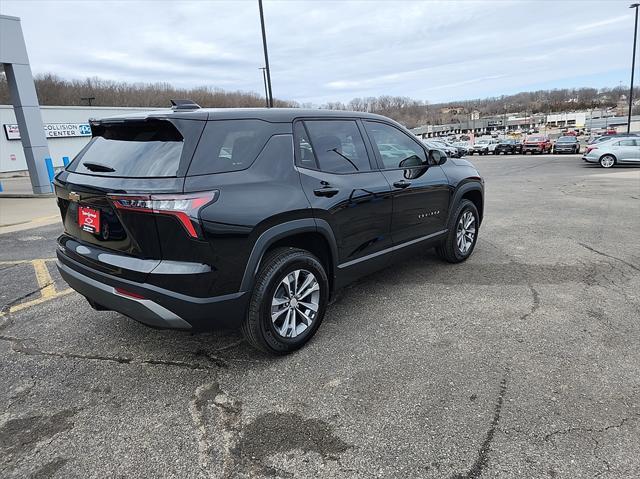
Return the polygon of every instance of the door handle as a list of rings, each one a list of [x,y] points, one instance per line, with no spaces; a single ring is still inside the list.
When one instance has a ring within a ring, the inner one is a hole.
[[[393,186],[397,188],[406,188],[411,185],[411,182],[409,182],[405,180],[401,180],[393,183]]]
[[[328,198],[335,196],[339,191],[339,189],[331,187],[322,187],[324,188],[315,189],[314,192],[315,195],[321,197],[330,197]]]

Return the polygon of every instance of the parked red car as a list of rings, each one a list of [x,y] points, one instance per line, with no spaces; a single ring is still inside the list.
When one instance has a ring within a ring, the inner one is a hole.
[[[550,153],[552,150],[552,142],[548,136],[540,135],[533,135],[527,137],[523,144],[522,153],[525,154],[529,152],[534,153]]]

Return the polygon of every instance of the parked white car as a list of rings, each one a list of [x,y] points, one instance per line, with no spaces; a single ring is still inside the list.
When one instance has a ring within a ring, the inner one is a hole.
[[[498,139],[490,138],[481,138],[476,140],[473,146],[469,151],[469,154],[473,155],[475,153],[482,154],[486,155],[490,153],[494,153],[496,148],[500,141]]]

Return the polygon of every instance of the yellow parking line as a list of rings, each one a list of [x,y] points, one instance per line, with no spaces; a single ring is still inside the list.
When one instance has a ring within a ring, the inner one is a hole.
[[[49,262],[54,261],[57,259],[55,258],[42,258],[44,259],[30,260],[12,260],[0,261],[0,265],[24,264],[28,263],[32,263],[35,261],[40,261]]]
[[[44,259],[24,260],[0,261],[0,265],[6,265],[25,264],[29,263],[33,266],[36,278],[39,288],[41,288],[39,297],[35,299],[14,305],[4,312],[0,312],[0,318],[7,313],[17,312],[25,309],[68,294],[74,291],[70,287],[61,291],[57,291],[53,280],[50,274],[46,263],[51,262],[56,260],[56,258],[42,258]]]
[[[35,272],[38,285],[41,289],[41,294],[42,298],[48,298],[53,296],[56,292],[54,284],[50,274],[44,260],[40,259],[32,261]]]
[[[61,297],[73,292],[72,288],[68,288],[59,292],[55,292],[51,295],[47,296],[42,296],[36,299],[26,302],[15,305],[9,308],[9,313],[14,313],[33,306],[37,305],[56,298]]]

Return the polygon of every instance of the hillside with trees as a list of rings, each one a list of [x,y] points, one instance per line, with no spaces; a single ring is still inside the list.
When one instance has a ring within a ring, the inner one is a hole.
[[[171,99],[191,99],[203,107],[265,107],[265,97],[254,92],[226,91],[218,88],[202,87],[187,89],[176,88],[168,83],[136,83],[118,82],[94,78],[88,78],[84,80],[66,80],[52,74],[39,75],[34,78],[39,101],[41,105],[69,106],[88,105],[90,100],[92,106],[143,107],[168,107]],[[5,74],[0,76],[0,104],[11,104]],[[275,106],[295,106],[294,104],[273,98]]]
[[[390,117],[410,128],[426,124],[457,123],[468,119],[472,111],[477,110],[482,117],[507,113],[542,113],[595,109],[605,109],[614,107],[628,95],[628,87],[619,86],[612,88],[584,88],[541,90],[489,98],[432,104],[427,101],[413,99],[409,97],[384,95],[377,97],[355,98],[348,102],[329,102],[319,108],[372,112]],[[186,89],[177,88],[168,83],[136,83],[118,82],[94,78],[82,80],[66,80],[52,74],[36,75],[35,82],[40,105],[79,105],[141,107],[167,107],[171,98],[189,98],[203,107],[231,108],[236,107],[262,107],[265,103],[264,96],[255,92],[230,91],[209,87]],[[0,74],[0,104],[11,104],[5,75]],[[274,99],[275,105],[279,107],[299,107],[298,102]],[[640,87],[634,91],[634,98],[640,98]],[[304,108],[316,105],[304,104]]]

